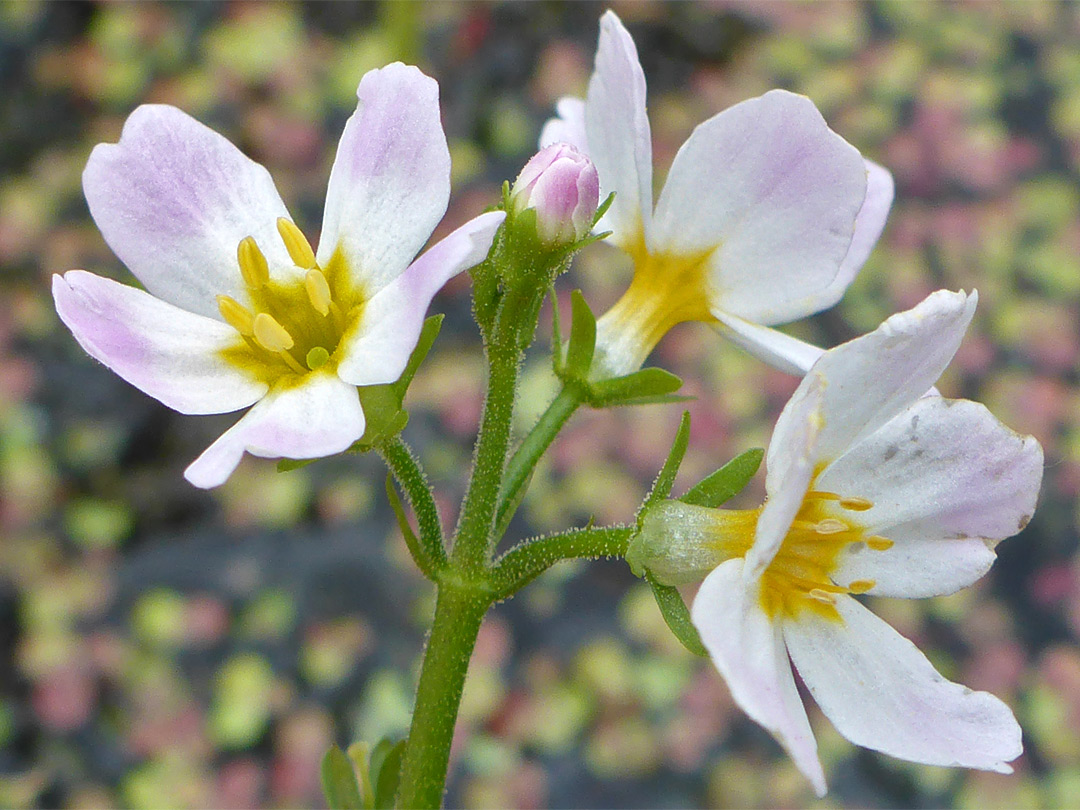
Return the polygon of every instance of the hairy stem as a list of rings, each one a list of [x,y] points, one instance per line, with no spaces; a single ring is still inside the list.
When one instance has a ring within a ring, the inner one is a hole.
[[[449,585],[439,586],[434,619],[424,656],[412,721],[404,756],[397,802],[398,808],[437,808],[441,804],[447,774],[449,754],[469,662],[483,617],[492,601],[486,596]]]

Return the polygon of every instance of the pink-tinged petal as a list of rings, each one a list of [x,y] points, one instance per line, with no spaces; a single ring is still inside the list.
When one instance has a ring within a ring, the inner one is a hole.
[[[893,539],[893,547],[882,552],[859,546],[845,554],[834,580],[843,585],[855,580],[875,580],[874,594],[915,598],[951,593],[974,582],[988,570],[994,559],[993,544],[1022,530],[1034,511],[1042,476],[1043,458],[1041,447],[1033,437],[1018,435],[1001,424],[984,406],[970,401],[924,397],[825,469],[814,487],[872,501],[872,508],[853,517],[871,533]]]
[[[354,386],[392,383],[401,375],[419,336],[427,310],[435,293],[454,275],[479,263],[486,257],[494,237],[505,216],[504,212],[489,212],[475,218],[454,231],[419,257],[404,273],[374,296],[365,306],[359,328],[349,336],[338,369],[339,376]]]
[[[330,176],[317,260],[324,267],[339,249],[348,265],[370,291],[379,290],[399,275],[423,246],[446,211],[450,190],[450,155],[440,119],[438,83],[414,67],[396,63],[364,74],[357,91],[358,107],[345,125]]]
[[[694,254],[709,250],[710,283],[717,307],[745,319],[770,326],[807,315],[824,308],[821,297],[835,279],[852,241],[856,219],[866,195],[866,168],[857,150],[829,129],[811,100],[779,89],[731,107],[698,126],[677,153],[656,207],[651,246],[659,253]]]
[[[817,748],[806,713],[796,687],[779,625],[774,625],[760,606],[757,587],[749,589],[744,585],[743,560],[733,559],[721,564],[703,582],[692,604],[691,618],[714,664],[726,682],[734,700],[754,720],[775,736],[803,774],[810,780],[819,796],[826,793],[825,779],[817,754]]]
[[[973,691],[942,677],[917,647],[851,597],[841,596],[835,604],[843,622],[830,621],[806,610],[798,621],[784,622],[784,638],[792,659],[810,692],[841,734],[855,744],[910,761],[941,766],[976,768],[1010,774],[1009,762],[1022,754],[1021,731],[1009,707],[991,694]]]
[[[289,273],[293,265],[275,227],[278,217],[290,218],[267,170],[244,155],[225,138],[174,107],[163,105],[142,105],[128,117],[118,144],[99,144],[92,152],[83,174],[83,189],[92,215],[108,245],[153,295],[192,312],[219,319],[216,296],[223,293],[244,302],[246,296],[237,260],[237,246],[242,239],[252,235],[266,255],[272,275]]]
[[[874,331],[828,351],[812,368],[827,381],[823,408],[824,422],[820,437],[819,458],[832,461],[880,428],[928,392],[955,354],[973,314],[978,299],[975,291],[969,295],[941,290],[930,295],[913,309],[893,315]]]
[[[772,561],[782,544],[809,488],[815,469],[818,436],[822,426],[822,405],[826,381],[813,371],[797,389],[777,420],[767,453],[766,502],[757,523],[754,541],[746,557],[746,573],[749,578],[758,578]]]
[[[612,230],[609,241],[623,248],[632,247],[643,235],[648,243],[652,214],[652,166],[651,133],[646,112],[646,83],[633,40],[615,13],[609,10],[601,17],[599,38],[594,71],[589,84],[585,112],[588,152],[599,173],[601,201],[614,191],[617,197],[597,226],[598,231]]]
[[[839,301],[868,258],[883,231],[894,197],[895,187],[891,173],[883,167],[866,159],[867,187],[864,200],[855,222],[855,230],[848,250],[833,281],[819,297],[820,309],[830,308]]]
[[[715,330],[758,359],[784,372],[803,377],[823,354],[825,350],[785,334],[775,329],[751,322],[717,309],[712,313],[717,320],[713,325]]]
[[[197,458],[185,471],[185,478],[195,486],[206,489],[215,487],[225,482],[239,463],[245,451],[258,457],[304,459],[333,455],[348,449],[364,432],[365,420],[356,389],[332,374],[315,372],[307,376],[299,386],[271,392]]]
[[[223,359],[220,351],[236,344],[239,337],[232,328],[220,322],[173,306],[142,291],[84,271],[75,270],[53,277],[52,290],[57,313],[86,352],[133,385],[174,410],[187,414],[223,413],[247,407],[264,395],[268,386],[246,376]]]
[[[559,99],[556,105],[557,116],[550,119],[543,126],[539,140],[540,149],[556,143],[567,143],[575,147],[578,151],[587,156],[589,153],[585,122],[585,101],[575,97],[566,96]]]

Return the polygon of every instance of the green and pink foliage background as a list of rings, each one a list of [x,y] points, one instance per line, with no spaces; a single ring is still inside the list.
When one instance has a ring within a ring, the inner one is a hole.
[[[439,80],[454,165],[454,199],[439,236],[492,202],[532,152],[540,125],[559,95],[585,89],[602,5],[583,4],[73,5],[0,5],[0,806],[269,807],[320,804],[316,765],[328,745],[404,732],[432,590],[412,566],[382,495],[383,470],[373,457],[334,458],[287,474],[250,457],[224,487],[207,494],[187,486],[180,472],[231,420],[177,416],[93,363],[59,325],[47,293],[50,274],[80,267],[131,281],[89,219],[78,183],[92,145],[116,139],[125,116],[140,102],[172,102],[218,129],[270,168],[297,221],[314,237],[333,150],[362,72],[398,58],[417,63]],[[488,617],[474,657],[453,757],[449,804],[461,806],[879,806],[1036,807],[1074,804],[1080,792],[1080,566],[1076,558],[1080,472],[1080,10],[1070,3],[615,4],[637,41],[648,80],[656,158],[663,169],[695,123],[730,104],[778,86],[810,95],[836,130],[897,177],[897,201],[881,244],[839,307],[791,330],[827,346],[865,331],[939,287],[980,289],[975,325],[941,386],[945,393],[982,400],[1012,428],[1034,434],[1046,448],[1047,472],[1040,510],[1027,530],[1000,547],[1001,559],[988,579],[954,597],[916,602],[879,600],[875,608],[922,647],[947,676],[1010,702],[1025,730],[1026,752],[1012,777],[914,766],[855,749],[818,722],[832,793],[820,803],[768,736],[738,712],[709,663],[685,652],[666,630],[646,589],[619,561],[559,567]],[[664,456],[680,412],[672,406],[579,414],[538,471],[514,534],[629,518]],[[692,444],[677,491],[749,446],[762,446],[795,381],[739,354],[702,327],[688,324],[664,339],[654,360],[684,377],[694,419]],[[468,279],[460,276],[435,301],[449,316],[437,349],[411,390],[410,439],[421,449],[448,512],[459,499],[481,400],[481,356],[468,311]],[[613,302],[630,278],[617,253],[597,245],[584,253],[559,290],[581,287],[597,312]],[[535,351],[525,373],[523,427],[555,391],[544,353]],[[749,505],[763,494],[760,480],[742,498]]]

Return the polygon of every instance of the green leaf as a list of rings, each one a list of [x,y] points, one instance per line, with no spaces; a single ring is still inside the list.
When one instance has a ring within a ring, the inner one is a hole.
[[[336,745],[329,749],[322,760],[321,769],[322,788],[330,810],[365,810],[353,765],[343,751]]]
[[[405,739],[401,740],[395,743],[383,738],[376,746],[372,753],[371,760],[371,777],[375,787],[375,797],[374,806],[375,810],[389,810],[392,806],[399,786],[402,761],[405,748]]]
[[[575,290],[571,293],[572,307],[572,318],[571,329],[564,367],[564,372],[569,376],[581,379],[586,377],[594,355],[596,338],[596,320],[583,295],[580,290]]]
[[[282,458],[277,461],[277,472],[287,472],[302,468],[316,461],[318,459],[298,459]]]
[[[681,378],[660,368],[648,367],[629,375],[592,383],[589,392],[589,404],[596,408],[617,405],[635,404],[672,394],[682,386]]]
[[[433,557],[427,546],[421,541],[413,531],[408,519],[403,505],[399,497],[391,474],[387,474],[385,485],[387,496],[407,546],[414,560],[424,575],[433,580],[438,573],[438,569],[445,563],[445,556],[441,555]]]
[[[563,371],[564,365],[562,355],[562,338],[559,311],[559,303],[557,291],[552,283],[549,293],[552,304],[552,357],[553,365],[556,375],[561,375]]]
[[[680,593],[675,587],[662,585],[654,581],[650,575],[645,576],[651,587],[658,606],[666,623],[676,637],[688,651],[696,655],[706,657],[708,653],[701,641],[700,637],[690,618],[690,614]]]
[[[615,197],[615,193],[611,192],[608,196],[598,207],[594,216],[592,224],[595,228],[595,226],[611,206]]]
[[[743,489],[758,470],[764,455],[764,449],[754,448],[744,452],[701,481],[677,500],[688,504],[715,508],[721,505]]]
[[[371,752],[370,746],[365,742],[360,741],[350,745],[346,752],[353,765],[358,778],[363,807],[369,810],[374,807],[374,787],[370,770]]]
[[[670,451],[656,479],[639,512],[639,518],[652,505],[668,497],[672,488],[680,466],[688,447],[690,424],[690,413],[684,410]]]
[[[416,372],[432,347],[440,332],[444,314],[437,314],[429,317],[425,320],[416,345],[411,354],[405,369],[399,379],[391,385],[399,400],[399,406],[403,400],[407,390]]]

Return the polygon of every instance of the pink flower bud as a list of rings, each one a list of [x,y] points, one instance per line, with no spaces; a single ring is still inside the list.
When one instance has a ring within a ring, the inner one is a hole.
[[[529,160],[515,181],[512,191],[512,204],[516,214],[529,207],[536,210],[538,235],[542,241],[549,243],[571,243],[588,235],[599,201],[599,181],[596,168],[590,160],[569,144],[559,143],[544,148]]]

